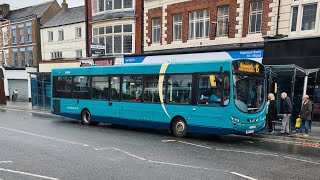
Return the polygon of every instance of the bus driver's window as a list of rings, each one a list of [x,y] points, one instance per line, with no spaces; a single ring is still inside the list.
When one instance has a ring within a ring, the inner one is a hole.
[[[199,77],[199,86],[198,103],[201,104],[205,104],[211,106],[219,106],[221,105],[222,89],[222,76],[220,75],[215,74],[212,74],[208,75],[203,75]]]

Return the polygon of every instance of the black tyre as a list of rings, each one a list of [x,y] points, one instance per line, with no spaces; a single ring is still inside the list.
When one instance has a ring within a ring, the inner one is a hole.
[[[187,124],[185,120],[183,118],[179,117],[180,118],[176,118],[172,123],[171,130],[174,136],[179,137],[185,137],[187,134]]]
[[[81,114],[81,123],[87,125],[97,125],[98,123],[92,121],[91,114],[89,110],[85,109],[84,109]]]

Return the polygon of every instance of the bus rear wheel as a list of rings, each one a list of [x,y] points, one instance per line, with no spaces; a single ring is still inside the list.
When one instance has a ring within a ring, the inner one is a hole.
[[[97,125],[98,123],[92,121],[91,116],[91,114],[89,110],[85,109],[84,109],[81,114],[81,123],[87,125]]]
[[[171,129],[174,136],[179,137],[185,137],[187,134],[187,124],[183,118],[179,117],[175,119],[172,124]]]

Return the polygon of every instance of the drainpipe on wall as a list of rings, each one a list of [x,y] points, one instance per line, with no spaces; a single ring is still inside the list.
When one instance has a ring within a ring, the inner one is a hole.
[[[86,7],[85,11],[86,11],[85,17],[86,15],[85,20],[85,30],[86,32],[85,34],[86,38],[85,36],[86,42],[86,57],[89,57],[89,41],[88,36],[89,38],[88,33],[88,0],[85,0],[85,9]]]
[[[278,0],[278,10],[277,15],[276,30],[276,36],[280,35],[279,34],[279,24],[280,14],[280,10],[281,0]]]
[[[144,42],[145,44],[144,39],[144,0],[140,0],[142,1],[141,4],[141,10],[142,8],[141,15],[142,21],[141,26],[142,28],[141,35],[142,33],[141,38],[141,42],[142,40],[141,47],[141,54],[145,53],[144,52]]]

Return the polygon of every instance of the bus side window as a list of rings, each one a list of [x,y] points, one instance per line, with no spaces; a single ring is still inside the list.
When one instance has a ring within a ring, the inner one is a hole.
[[[92,99],[108,99],[109,97],[109,80],[107,76],[93,76],[92,79],[92,91],[91,95]]]
[[[112,77],[111,80],[111,100],[119,100],[120,96],[120,78],[119,76],[117,77]]]
[[[159,92],[158,87],[159,75],[145,75],[144,78],[144,102],[160,102]],[[164,83],[163,86],[164,88]],[[163,97],[164,99],[164,96]]]
[[[170,103],[189,104],[191,103],[191,99],[192,81],[192,75],[190,74],[186,74],[188,75],[170,75],[168,79],[168,85],[167,94],[169,102]]]
[[[142,81],[143,77],[141,76],[133,75],[131,76],[125,76],[123,77],[122,90],[122,100],[126,101],[141,102],[142,100]]]

